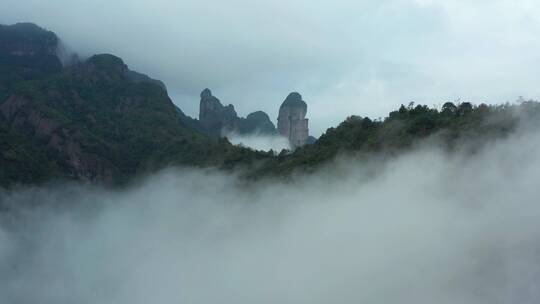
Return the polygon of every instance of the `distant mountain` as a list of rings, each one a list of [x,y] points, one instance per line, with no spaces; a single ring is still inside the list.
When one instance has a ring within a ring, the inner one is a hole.
[[[271,121],[268,115],[262,111],[258,111],[251,113],[245,118],[239,117],[236,112],[232,103],[224,107],[218,98],[212,95],[212,92],[208,88],[201,91],[201,96],[199,118],[200,128],[208,135],[218,137],[230,133],[272,135],[277,134],[275,126]]]
[[[251,113],[247,115],[245,119],[241,118],[240,122],[239,133],[242,134],[253,134],[272,135],[277,134],[276,127],[271,121],[269,117],[265,112],[261,111],[257,111]]]

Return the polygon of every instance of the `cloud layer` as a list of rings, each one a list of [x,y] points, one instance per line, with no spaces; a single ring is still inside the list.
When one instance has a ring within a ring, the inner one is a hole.
[[[277,153],[283,150],[291,150],[292,148],[288,139],[285,137],[277,135],[262,135],[258,134],[248,135],[242,135],[234,133],[231,133],[226,135],[226,136],[231,143],[235,145],[239,145],[251,148],[255,150],[268,151],[272,150]]]
[[[437,149],[425,147],[391,160],[360,161],[354,158],[339,159],[315,174],[298,177],[289,182],[271,181],[247,185],[234,176],[211,171],[168,170],[129,189],[113,191],[93,187],[63,185],[19,190],[0,194],[1,203],[8,208],[0,216],[0,292],[5,303],[173,303],[445,303],[538,303],[540,275],[540,209],[537,182],[540,178],[540,133],[529,133],[492,144],[473,154],[465,153],[448,154]]]
[[[310,128],[316,137],[328,127],[335,125],[351,114],[381,117],[400,104],[412,101],[433,104],[459,99],[476,102],[497,102],[512,101],[521,95],[532,98],[540,98],[536,68],[539,63],[540,4],[535,0],[453,1],[432,0],[334,1],[280,0],[271,2],[259,0],[203,1],[138,0],[130,1],[4,0],[0,5],[0,19],[2,23],[33,21],[57,32],[69,45],[86,54],[111,52],[123,57],[130,66],[165,81],[175,102],[190,115],[197,116],[198,94],[204,87],[211,87],[224,102],[235,104],[241,115],[257,110],[264,110],[276,119],[280,102],[292,91],[300,91],[309,105]]]

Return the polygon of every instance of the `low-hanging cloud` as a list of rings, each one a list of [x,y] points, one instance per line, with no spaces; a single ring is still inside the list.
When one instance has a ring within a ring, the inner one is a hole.
[[[265,151],[269,151],[271,150],[277,153],[283,150],[290,150],[292,149],[288,138],[278,135],[252,134],[244,135],[236,133],[230,133],[225,135],[232,144],[247,147],[256,150]]]
[[[540,214],[538,181],[540,177],[540,132],[526,132],[492,143],[477,151],[448,153],[432,147],[424,147],[390,160],[360,161],[354,157],[342,157],[315,174],[298,176],[291,181],[269,180],[248,185],[236,176],[209,170],[167,170],[129,189],[112,191],[90,186],[63,185],[4,192],[1,197],[4,208],[0,222],[0,292],[5,303],[217,303],[537,303],[540,298]]]

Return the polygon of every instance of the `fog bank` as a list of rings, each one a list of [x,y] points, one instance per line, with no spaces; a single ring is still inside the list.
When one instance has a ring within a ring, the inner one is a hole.
[[[235,133],[230,133],[225,135],[232,144],[247,147],[255,150],[268,151],[272,150],[277,153],[278,153],[284,149],[287,150],[292,150],[289,140],[285,137],[277,135],[263,135],[259,134],[249,135],[242,135]]]
[[[321,172],[308,176],[300,176],[292,182],[264,182],[247,187],[234,176],[211,171],[169,170],[152,177],[140,185],[124,191],[112,191],[91,187],[62,185],[45,188],[20,189],[0,196],[11,211],[2,213],[0,220],[0,294],[5,303],[296,303],[536,303],[540,296],[540,209],[538,205],[540,172],[540,136],[536,132],[497,142],[472,155],[458,153],[450,155],[433,148],[423,148],[389,161],[362,162],[349,158],[338,160]],[[33,207],[19,207],[29,203],[41,203]]]

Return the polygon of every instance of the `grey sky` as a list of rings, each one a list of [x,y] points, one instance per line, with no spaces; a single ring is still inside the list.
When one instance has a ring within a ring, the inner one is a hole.
[[[31,21],[54,31],[69,45],[82,54],[112,53],[122,57],[131,68],[148,74],[165,82],[175,103],[192,116],[197,116],[199,91],[208,86],[225,103],[233,103],[241,116],[256,110],[264,110],[274,119],[280,103],[290,91],[299,91],[307,102],[311,132],[317,135],[352,114],[382,117],[402,103],[414,101],[431,105],[459,99],[475,102],[496,103],[515,100],[520,95],[539,99],[538,70],[540,63],[540,3],[534,0],[486,0],[452,1],[420,0],[334,1],[282,0],[269,1],[255,0],[208,1],[132,0],[107,1],[103,0],[3,0],[0,4],[0,23]]]

